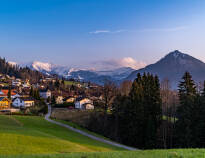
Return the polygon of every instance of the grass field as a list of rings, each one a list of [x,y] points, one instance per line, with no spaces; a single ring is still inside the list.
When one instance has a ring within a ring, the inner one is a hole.
[[[108,145],[92,140],[86,137],[73,132],[66,129],[62,127],[57,126],[47,122],[42,117],[28,116],[8,116],[0,115],[0,158],[205,158],[205,149],[194,149],[162,150],[150,150],[142,151],[144,150],[134,151],[122,151],[121,149]]]
[[[183,149],[179,150],[150,150],[144,151],[125,151],[115,152],[117,151],[111,152],[106,152],[86,153],[80,153],[60,154],[49,154],[41,155],[43,154],[31,155],[26,155],[4,156],[0,157],[3,158],[204,158],[205,156],[205,150],[203,149],[189,149],[181,150]]]
[[[73,81],[64,81],[65,85],[75,85],[79,84],[79,82]]]
[[[87,133],[93,135],[97,137],[102,138],[106,140],[113,141],[111,140],[110,139],[105,137],[101,135],[90,131],[74,123],[69,121],[60,120],[52,119],[54,120],[68,125],[76,129],[78,129]]]
[[[76,152],[93,152],[112,151],[121,150],[121,149],[93,140],[89,138],[76,133],[64,128],[47,122],[42,117],[28,116],[6,116],[0,115],[0,155],[16,155],[39,154],[54,154]]]

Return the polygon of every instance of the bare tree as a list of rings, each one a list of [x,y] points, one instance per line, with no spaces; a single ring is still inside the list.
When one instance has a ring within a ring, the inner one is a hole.
[[[178,104],[178,97],[177,92],[176,92],[172,90],[168,79],[164,79],[161,83],[161,89],[162,107],[163,119],[162,136],[163,144],[164,148],[171,148],[173,143],[173,134],[175,126],[176,116],[176,107]]]
[[[109,81],[106,81],[103,88],[103,96],[104,108],[104,112],[106,115],[109,108],[110,108],[112,103],[114,99],[117,94],[118,90],[117,91],[117,87],[113,82]]]
[[[131,81],[125,80],[127,81],[123,81],[120,86],[120,92],[122,96],[128,96],[130,92],[132,85],[132,81]]]

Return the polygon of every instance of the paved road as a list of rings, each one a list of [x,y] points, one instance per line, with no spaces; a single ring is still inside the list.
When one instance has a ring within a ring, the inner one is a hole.
[[[123,148],[127,150],[137,150],[134,148],[130,147],[117,143],[107,140],[106,140],[102,138],[97,137],[93,135],[89,134],[85,132],[72,127],[66,124],[64,124],[60,122],[55,121],[50,119],[51,111],[51,107],[52,106],[48,105],[48,114],[45,115],[45,119],[50,122],[66,128],[68,128],[68,129],[81,134],[90,138],[94,140],[95,140],[108,144],[118,147]]]

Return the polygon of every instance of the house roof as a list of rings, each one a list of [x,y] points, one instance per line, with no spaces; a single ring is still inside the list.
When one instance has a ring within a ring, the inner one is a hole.
[[[85,97],[79,97],[75,99],[77,100],[75,101],[80,101],[84,99],[88,99],[91,100],[89,98]]]
[[[13,100],[13,101],[18,98],[24,101],[33,101],[35,100],[31,97],[18,97],[14,99]]]
[[[75,99],[77,100],[75,101],[80,101],[86,98],[84,97],[79,97]]]
[[[41,89],[40,92],[47,92],[51,90],[48,89]]]
[[[1,89],[3,90],[0,90],[0,97],[5,96],[9,95],[8,94],[9,90],[5,89]],[[17,93],[15,90],[11,90],[11,96],[13,96],[17,94]]]
[[[31,97],[22,97],[21,99],[25,101],[33,101],[35,100]]]
[[[64,101],[68,100],[66,99],[74,98],[75,100],[75,97],[71,96],[64,98]]]
[[[9,101],[9,99],[5,97],[0,97],[0,101],[1,101],[5,99],[8,101]]]

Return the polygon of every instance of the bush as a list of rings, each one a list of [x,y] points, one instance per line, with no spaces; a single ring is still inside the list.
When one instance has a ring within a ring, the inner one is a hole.
[[[74,107],[74,103],[68,103],[64,102],[63,104],[56,104],[52,107],[59,108],[63,108]]]

